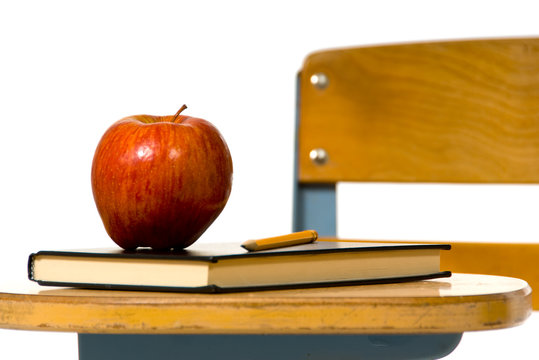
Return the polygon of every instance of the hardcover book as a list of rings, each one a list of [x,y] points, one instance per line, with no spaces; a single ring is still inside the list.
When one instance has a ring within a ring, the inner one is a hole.
[[[236,243],[196,243],[187,249],[180,251],[160,252],[145,248],[129,251],[118,249],[71,250],[61,251],[40,251],[29,256],[28,278],[42,285],[106,289],[206,292],[224,292],[351,285],[400,282],[451,276],[450,271],[440,271],[440,251],[450,249],[450,245],[351,242],[337,241],[318,241],[313,243],[263,251],[249,252]]]

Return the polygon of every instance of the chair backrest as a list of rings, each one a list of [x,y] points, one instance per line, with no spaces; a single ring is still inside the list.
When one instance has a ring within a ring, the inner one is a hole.
[[[479,183],[539,183],[539,39],[514,39],[453,41],[349,48],[317,52],[308,56],[298,76],[296,171],[296,185],[294,203],[294,230],[317,228],[322,235],[335,235],[335,184],[341,181]]]

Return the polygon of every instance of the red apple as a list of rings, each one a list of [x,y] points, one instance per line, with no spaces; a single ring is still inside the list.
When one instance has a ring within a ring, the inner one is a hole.
[[[194,243],[219,215],[227,203],[231,190],[233,169],[231,156],[225,140],[211,123],[202,119],[179,114],[187,107],[184,105],[174,116],[137,115],[124,118],[116,122],[105,132],[98,145],[94,156],[91,175],[92,189],[96,205],[107,232],[116,244],[125,249],[133,249],[139,247],[151,247],[156,249],[184,248]]]

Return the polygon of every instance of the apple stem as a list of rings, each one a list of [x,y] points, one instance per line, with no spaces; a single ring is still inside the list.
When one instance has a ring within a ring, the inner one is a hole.
[[[182,111],[183,111],[188,108],[187,107],[185,104],[177,111],[172,120],[172,122],[175,122],[178,117]]]

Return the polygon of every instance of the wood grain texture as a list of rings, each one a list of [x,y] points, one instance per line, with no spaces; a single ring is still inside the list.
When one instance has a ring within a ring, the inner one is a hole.
[[[518,244],[514,243],[490,243],[468,242],[453,242],[451,251],[442,252],[441,261],[441,267],[452,271],[479,274],[502,275],[523,279],[529,284],[532,289],[539,293],[539,272],[538,268],[539,254],[539,243]],[[539,310],[539,296],[534,296],[532,300],[532,306],[535,311]]]
[[[299,179],[303,182],[369,181],[500,183],[539,183],[539,39],[503,39],[393,45],[332,50],[314,53],[306,58],[300,76],[299,127]],[[327,152],[328,160],[322,166],[309,160],[310,150],[323,147]],[[327,75],[330,84],[321,90],[310,83],[311,76],[320,72]]]
[[[451,244],[451,251],[441,251],[441,269],[461,273],[482,274],[506,276],[522,279],[528,283],[532,289],[539,291],[539,273],[538,269],[539,253],[539,243],[500,243],[478,242],[447,242]],[[389,243],[441,243],[439,242],[417,241],[393,241],[346,239],[337,239],[340,241],[350,241],[355,242],[359,241]],[[534,310],[539,310],[539,296],[533,297],[532,305]],[[334,241],[338,238],[325,238],[326,241]]]
[[[250,334],[362,334],[457,333],[465,331],[503,328],[521,324],[531,313],[531,291],[526,282],[514,278],[455,274],[452,278],[397,284],[227,294],[186,294],[59,289],[46,290],[37,286],[25,291],[10,291],[5,286],[0,296],[0,327],[13,329],[63,331],[83,333],[105,333]]]

